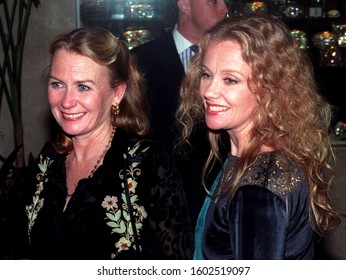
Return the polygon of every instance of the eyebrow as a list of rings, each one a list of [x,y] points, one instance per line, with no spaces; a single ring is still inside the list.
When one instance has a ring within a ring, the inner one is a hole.
[[[225,74],[227,74],[234,75],[232,74],[236,73],[244,77],[244,76],[239,70],[233,69],[225,69],[220,71],[222,72],[220,73]],[[205,70],[210,71],[208,67],[203,64],[202,64],[200,69],[203,70]]]
[[[92,80],[88,79],[84,80],[78,80],[74,82],[78,84],[85,83],[89,83],[94,84],[96,83]],[[49,79],[53,79],[61,81],[62,80],[52,75],[51,76],[50,74]]]
[[[89,83],[94,84],[96,83],[92,80],[89,79],[85,80],[81,80],[79,82],[79,80],[75,82],[79,84],[82,83]]]

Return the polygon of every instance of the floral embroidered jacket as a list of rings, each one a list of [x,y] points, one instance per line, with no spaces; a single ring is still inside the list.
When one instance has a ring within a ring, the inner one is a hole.
[[[37,176],[37,183],[32,200],[26,207],[26,211],[28,218],[28,233],[31,245],[31,258],[37,259],[191,259],[192,243],[191,229],[187,209],[186,200],[179,177],[170,159],[162,147],[155,143],[130,135],[123,130],[118,129],[115,135],[110,148],[106,153],[103,164],[96,171],[93,177],[80,180],[65,210],[63,210],[67,194],[65,167],[64,163],[66,154],[57,154],[51,143],[47,143],[40,153]]]

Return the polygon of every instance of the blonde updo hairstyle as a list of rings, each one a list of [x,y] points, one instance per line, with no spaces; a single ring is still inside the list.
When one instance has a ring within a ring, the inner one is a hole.
[[[120,113],[115,116],[111,111],[113,125],[122,128],[126,131],[140,135],[146,134],[149,129],[149,121],[147,115],[147,101],[145,93],[146,91],[145,82],[143,76],[138,69],[134,59],[131,55],[125,42],[116,38],[112,33],[107,30],[99,28],[78,28],[69,33],[60,35],[51,43],[49,50],[52,57],[56,51],[63,49],[90,58],[100,65],[106,66],[109,71],[109,80],[111,88],[115,88],[122,83],[125,83],[127,87],[123,99],[119,105]],[[72,144],[69,136],[61,132],[58,136],[56,144],[58,152],[64,153],[72,150]],[[50,75],[50,65],[45,72],[45,80],[47,81]]]

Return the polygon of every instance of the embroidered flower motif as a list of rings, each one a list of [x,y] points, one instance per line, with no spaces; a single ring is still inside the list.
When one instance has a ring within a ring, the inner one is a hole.
[[[120,252],[124,250],[128,250],[132,243],[130,240],[124,237],[121,237],[119,241],[117,242],[116,242],[115,246],[118,250],[118,252]]]
[[[131,179],[133,178],[128,178],[128,184],[127,184],[129,191],[135,193],[136,190],[135,190],[137,186],[137,182],[133,180]]]
[[[104,198],[104,199],[102,203],[102,207],[107,209],[107,211],[110,211],[112,207],[113,208],[118,208],[117,204],[118,200],[118,198],[113,196],[112,197],[108,195]]]
[[[38,183],[36,186],[36,190],[33,197],[33,203],[29,205],[26,206],[26,214],[28,218],[28,229],[29,241],[31,237],[31,231],[36,219],[39,212],[42,208],[43,207],[44,199],[43,198],[39,198],[41,193],[43,189],[43,185],[49,180],[46,177],[47,170],[53,161],[48,158],[43,159],[42,155],[40,155],[38,166],[40,170],[36,177],[38,181]]]
[[[147,217],[147,213],[144,207],[137,204],[138,200],[138,196],[136,193],[137,179],[141,174],[141,169],[137,166],[141,163],[137,161],[133,161],[127,169],[121,171],[119,175],[123,181],[125,178],[123,173],[126,172],[126,187],[129,191],[129,198],[131,205],[130,209],[127,202],[127,198],[125,190],[125,184],[121,183],[122,191],[120,200],[119,202],[117,197],[106,195],[101,205],[101,206],[107,210],[106,215],[106,224],[111,228],[111,232],[121,236],[115,244],[116,253],[112,254],[112,258],[115,258],[117,254],[132,247],[136,250],[141,251],[141,248],[137,248],[135,245],[135,234],[140,238],[140,231],[143,226],[143,220]],[[137,143],[133,148],[128,150],[128,154],[124,154],[124,159],[127,159],[127,156],[134,158],[139,147],[140,143]],[[135,233],[131,221],[131,216],[134,222],[136,231]],[[140,152],[145,152],[149,148],[147,148]]]
[[[139,218],[142,222],[143,220],[143,219],[147,218],[147,213],[144,208],[145,207],[141,206],[137,209],[139,214]]]

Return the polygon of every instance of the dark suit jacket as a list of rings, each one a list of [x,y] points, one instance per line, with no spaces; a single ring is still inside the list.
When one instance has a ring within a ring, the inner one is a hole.
[[[185,74],[181,61],[176,48],[172,33],[170,33],[151,41],[138,47],[133,49],[132,53],[136,55],[139,66],[144,73],[147,80],[149,103],[150,108],[151,132],[151,137],[163,143],[171,151],[174,144],[173,142],[176,136],[175,119],[175,113],[178,105],[180,84]]]
[[[184,187],[189,205],[192,224],[194,226],[206,193],[201,183],[201,171],[209,152],[209,144],[207,138],[207,133],[205,129],[201,129],[197,130],[191,142],[193,143],[193,149],[187,158],[182,158],[173,153],[174,141],[177,139],[178,133],[175,123],[175,114],[179,100],[179,89],[181,82],[185,75],[184,69],[176,48],[172,33],[170,33],[151,41],[136,48],[132,49],[132,53],[137,56],[138,65],[145,74],[147,81],[149,100],[151,124],[152,128],[151,137],[165,145],[168,151],[174,155],[183,180]]]

